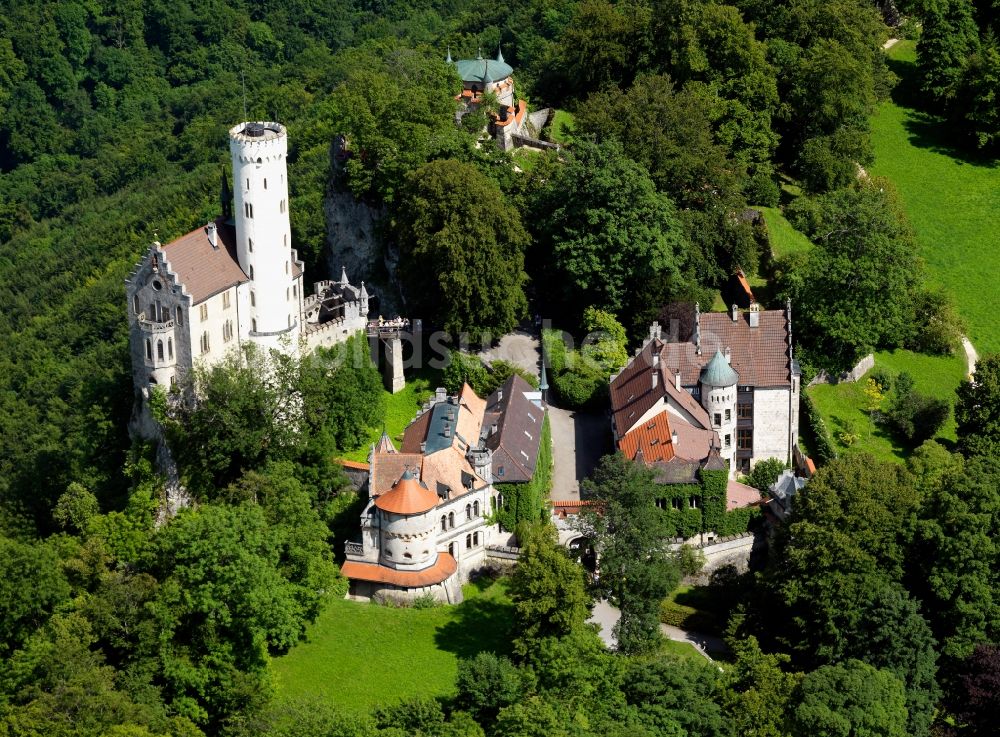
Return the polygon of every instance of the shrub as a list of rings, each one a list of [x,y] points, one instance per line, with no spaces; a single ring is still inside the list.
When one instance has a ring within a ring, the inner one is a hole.
[[[427,592],[413,599],[411,606],[412,608],[421,610],[434,608],[439,606],[439,603],[432,593]]]
[[[896,379],[894,393],[885,416],[890,426],[905,442],[914,447],[935,436],[950,415],[951,407],[947,401],[919,393],[915,390],[913,378],[904,371]]]
[[[750,473],[745,479],[745,483],[761,491],[767,491],[780,475],[783,470],[789,466],[782,460],[774,458],[762,460],[756,463]]]
[[[952,354],[958,347],[964,328],[964,324],[950,295],[940,290],[925,290],[918,295],[914,308],[916,318],[914,324],[919,326],[908,343],[908,347],[918,352],[942,355]]]

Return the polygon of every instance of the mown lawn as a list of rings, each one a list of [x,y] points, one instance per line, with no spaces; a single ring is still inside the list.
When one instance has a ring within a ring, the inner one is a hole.
[[[417,696],[445,696],[454,691],[458,659],[486,650],[504,654],[510,652],[511,605],[506,593],[506,582],[502,580],[464,586],[465,602],[456,606],[441,606],[428,609],[397,608],[340,600],[330,601],[317,621],[308,628],[305,640],[284,656],[273,659],[272,668],[278,691],[278,699],[321,698],[348,712],[364,712],[377,705]]]
[[[429,368],[425,368],[413,373],[402,391],[394,395],[387,391],[383,391],[386,398],[386,409],[385,430],[398,446],[405,428],[412,422],[421,406],[433,394],[435,387],[440,386],[441,371]],[[344,459],[360,462],[366,461],[372,443],[376,442],[381,435],[383,427],[370,428],[370,438],[358,448],[341,454]]]
[[[824,418],[839,453],[867,452],[883,460],[901,460],[910,453],[883,427],[872,423],[866,408],[867,401],[864,393],[866,379],[857,382],[832,385],[817,385],[807,390]],[[917,391],[954,402],[956,388],[966,375],[965,354],[944,357],[928,356],[903,350],[876,353],[876,368],[883,368],[894,374],[906,371],[913,377]],[[948,442],[956,439],[953,416],[938,433],[937,438]],[[858,438],[848,446],[840,436],[846,432],[854,435]]]
[[[890,67],[901,79],[891,102],[884,103],[872,120],[872,139],[877,162],[869,169],[870,174],[888,177],[899,190],[914,228],[932,282],[943,286],[953,295],[968,326],[968,335],[980,353],[1000,351],[1000,326],[995,319],[996,278],[1000,271],[1000,169],[995,161],[980,158],[970,151],[957,150],[954,146],[954,133],[940,120],[914,109],[911,104],[918,96],[915,75],[915,43],[904,40],[889,50]]]

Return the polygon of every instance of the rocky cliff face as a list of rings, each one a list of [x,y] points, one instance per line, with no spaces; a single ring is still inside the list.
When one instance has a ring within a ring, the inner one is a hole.
[[[375,208],[365,203],[357,201],[349,192],[334,192],[328,196],[324,204],[328,234],[324,261],[330,278],[339,278],[342,266],[346,268],[351,283],[357,284],[364,280],[370,292],[374,291],[379,299],[378,313],[388,318],[402,313],[404,309],[397,284],[398,252],[392,245],[384,242],[381,225],[386,216],[385,208]]]

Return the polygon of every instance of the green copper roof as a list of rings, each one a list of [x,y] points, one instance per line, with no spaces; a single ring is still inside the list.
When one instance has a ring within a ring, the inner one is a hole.
[[[734,385],[738,383],[739,377],[738,373],[732,368],[721,352],[717,350],[716,354],[702,370],[700,376],[700,383],[707,386],[718,387],[725,387]]]
[[[463,82],[472,83],[485,83],[488,75],[489,81],[499,81],[505,79],[513,73],[512,67],[503,61],[501,56],[500,60],[482,58],[467,60],[458,60],[455,64],[458,72]]]

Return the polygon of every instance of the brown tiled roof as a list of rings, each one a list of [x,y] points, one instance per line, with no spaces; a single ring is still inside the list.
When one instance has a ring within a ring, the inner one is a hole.
[[[439,498],[437,494],[430,490],[414,477],[411,473],[407,473],[388,491],[376,498],[374,504],[383,511],[396,514],[407,515],[423,514],[438,505]]]
[[[408,468],[420,470],[423,458],[420,454],[404,453],[374,453],[370,465],[371,469],[369,481],[369,493],[371,497],[376,497],[388,491],[401,477]]]
[[[739,385],[761,387],[790,385],[791,371],[788,344],[788,323],[786,313],[781,310],[759,311],[759,326],[754,328],[749,327],[748,313],[738,313],[737,320],[733,321],[730,313],[703,313],[700,318],[700,331],[702,343],[702,355],[696,355],[690,344],[668,344],[661,352],[665,372],[681,371],[681,381],[684,386],[697,385],[701,370],[718,350],[731,349],[731,366],[739,375]]]
[[[407,426],[405,430],[400,450],[404,453],[421,453],[421,444],[425,441],[433,412],[429,410],[422,413]]]
[[[200,227],[162,247],[169,266],[192,299],[194,305],[226,289],[248,281],[248,277],[241,268],[236,257],[236,245],[235,228],[220,217],[216,220],[218,248],[213,248],[209,240],[206,226]]]
[[[727,509],[729,510],[751,506],[762,502],[762,498],[760,493],[757,489],[733,480],[729,480],[727,487]]]
[[[661,341],[653,339],[649,342],[626,366],[610,384],[611,405],[616,429],[619,435],[626,434],[640,418],[664,396],[663,381],[659,379],[657,389],[652,389],[653,354],[659,352],[663,345]]]
[[[672,423],[672,430],[677,433],[677,442],[674,449],[676,455],[684,459],[697,460],[703,460],[708,456],[713,446],[719,445],[716,431],[695,427],[678,419],[674,419]]]
[[[399,570],[376,564],[353,561],[345,561],[341,567],[341,572],[349,579],[383,583],[408,588],[417,588],[440,583],[454,574],[457,569],[457,563],[451,555],[445,552],[439,552],[435,563],[431,567],[416,571],[409,571]]]
[[[459,409],[455,427],[455,434],[462,436],[468,444],[474,446],[478,444],[481,428],[486,407],[486,401],[478,396],[467,382],[459,392],[458,399]]]
[[[466,458],[464,452],[454,445],[423,457],[421,477],[426,485],[436,492],[440,488],[446,487],[449,491],[448,498],[451,499],[466,493],[469,489],[467,483],[471,481],[473,488],[482,488],[486,482],[476,473]]]
[[[369,471],[370,469],[369,464],[365,463],[357,462],[345,459],[337,459],[337,462],[342,466],[346,468],[352,468],[350,469]]]
[[[673,370],[669,368],[664,359],[668,354],[676,357],[676,344],[666,344],[657,339],[648,342],[611,383],[610,390],[612,411],[616,430],[620,436],[630,431],[642,416],[661,399],[667,397],[690,414],[703,427],[710,427],[710,420],[707,413],[688,391],[676,388]],[[653,368],[654,355],[661,355],[657,368]],[[658,373],[656,387],[653,386],[653,371]]]
[[[492,467],[496,481],[506,483],[527,482],[532,478],[537,461],[544,418],[544,410],[533,403],[524,395],[533,389],[523,378],[515,374],[487,399],[482,431],[486,435],[486,445],[493,453]],[[497,428],[496,432],[491,432],[494,424]]]
[[[672,441],[670,425],[666,410],[657,415],[651,421],[646,422],[627,433],[619,442],[619,448],[628,459],[637,460],[637,455],[641,453],[641,460],[647,464],[659,461],[665,461],[674,457],[675,451]]]

